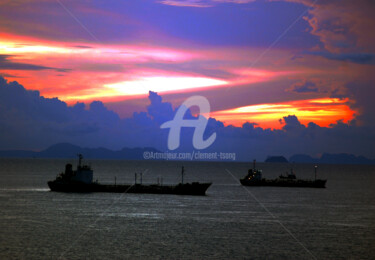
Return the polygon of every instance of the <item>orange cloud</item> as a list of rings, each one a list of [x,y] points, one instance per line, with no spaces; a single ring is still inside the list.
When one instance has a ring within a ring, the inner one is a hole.
[[[212,117],[223,122],[227,125],[242,126],[243,123],[248,122],[256,122],[260,127],[265,128],[279,129],[282,128],[282,124],[278,121],[285,116],[292,115],[296,115],[302,124],[313,122],[321,126],[328,126],[340,120],[347,122],[353,119],[355,112],[350,109],[348,105],[349,100],[347,99],[342,100],[335,98],[323,98],[319,99],[302,100],[275,104],[265,104],[253,105],[226,110],[213,112],[209,115]]]
[[[189,51],[153,46],[87,44],[77,42],[67,43],[44,41],[16,36],[2,34],[0,38],[0,52],[6,64],[0,64],[2,74],[15,78],[22,84],[31,89],[38,90],[46,97],[59,97],[63,100],[81,100],[120,95],[124,94],[107,87],[120,82],[127,81],[133,82],[137,79],[141,79],[149,76],[151,70],[139,67],[145,63],[156,62],[160,64],[167,63],[176,63],[190,61],[197,58],[197,54]],[[152,71],[156,74],[172,76],[168,71],[161,72]],[[197,75],[189,75],[192,77]]]
[[[0,39],[0,54],[7,55],[7,61],[13,64],[30,64],[29,68],[39,68],[32,70],[15,70],[11,68],[2,70],[3,75],[11,75],[28,88],[40,91],[42,96],[51,97],[57,97],[69,103],[73,103],[77,101],[89,101],[97,99],[104,100],[108,102],[113,101],[125,100],[135,96],[147,95],[149,90],[160,92],[169,92],[194,91],[229,86],[234,87],[273,80],[297,72],[291,71],[275,71],[263,69],[252,68],[242,65],[240,51],[236,50],[231,57],[233,49],[207,50],[181,49],[142,45],[122,45],[74,42],[54,42],[3,34],[4,37]],[[215,76],[207,76],[199,67],[185,71],[176,69],[180,63],[182,67],[206,61],[219,61],[219,66],[214,68],[206,67],[206,71],[215,70],[220,72]],[[241,50],[246,54],[242,59],[248,60],[247,51]],[[163,65],[173,64],[173,67],[164,68]]]

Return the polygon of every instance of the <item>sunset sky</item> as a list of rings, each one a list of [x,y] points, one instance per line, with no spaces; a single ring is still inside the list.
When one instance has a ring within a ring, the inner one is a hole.
[[[28,90],[36,90],[45,98],[57,98],[71,106],[85,102],[87,108],[93,101],[102,101],[107,110],[112,110],[122,119],[132,117],[134,112],[146,112],[149,104],[149,91],[156,92],[175,108],[191,95],[203,95],[209,100],[211,107],[211,117],[227,126],[242,127],[246,122],[263,129],[282,130],[286,123],[284,117],[295,116],[305,127],[311,122],[320,127],[329,128],[339,123],[359,127],[374,127],[374,68],[375,64],[374,3],[367,1],[253,0],[145,0],[127,1],[15,0],[11,1],[3,0],[0,4],[0,75],[9,82],[16,81]]]

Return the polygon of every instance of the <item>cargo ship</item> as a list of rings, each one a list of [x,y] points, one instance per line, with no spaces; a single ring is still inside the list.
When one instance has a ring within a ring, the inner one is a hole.
[[[139,193],[162,194],[193,195],[205,195],[207,190],[212,183],[202,183],[196,182],[188,183],[184,183],[183,179],[184,175],[184,167],[182,167],[181,175],[182,179],[180,183],[176,185],[163,185],[161,181],[157,184],[142,184],[142,179],[139,184],[136,177],[134,184],[117,184],[116,182],[113,184],[103,184],[93,181],[93,171],[91,167],[87,165],[83,165],[82,162],[83,157],[80,153],[77,169],[73,170],[72,164],[66,164],[65,171],[57,176],[55,180],[47,182],[51,191],[64,192],[74,192],[79,193],[100,192],[125,193]]]
[[[327,180],[319,179],[316,178],[317,166],[314,167],[315,171],[315,180],[302,179],[298,179],[294,173],[292,168],[291,172],[285,175],[281,175],[275,179],[268,179],[262,178],[262,170],[256,169],[255,165],[255,161],[254,159],[253,169],[249,169],[247,174],[244,178],[240,179],[241,184],[245,186],[266,186],[289,187],[300,187],[321,188],[325,188],[325,183],[326,185]]]

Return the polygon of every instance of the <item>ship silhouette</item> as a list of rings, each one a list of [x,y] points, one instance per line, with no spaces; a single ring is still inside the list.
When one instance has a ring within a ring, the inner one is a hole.
[[[81,193],[94,192],[130,193],[139,193],[162,194],[193,195],[205,195],[206,191],[212,183],[202,183],[196,182],[188,183],[184,183],[183,179],[184,175],[184,167],[182,167],[181,173],[182,179],[180,183],[176,185],[164,185],[160,181],[156,184],[142,184],[142,179],[139,184],[136,177],[134,184],[117,184],[116,182],[113,184],[103,184],[93,181],[93,170],[90,166],[82,164],[83,155],[79,154],[79,162],[76,170],[73,170],[72,164],[66,164],[65,172],[61,173],[52,181],[48,181],[48,185],[51,191],[64,192],[77,192]]]
[[[321,188],[325,188],[325,183],[326,185],[327,180],[319,179],[316,178],[317,166],[315,166],[315,180],[299,179],[297,178],[292,169],[291,168],[291,172],[285,175],[281,175],[275,179],[268,179],[262,178],[262,170],[256,169],[255,162],[254,159],[253,169],[249,169],[247,174],[244,178],[240,179],[241,184],[245,186],[267,186],[290,187],[300,187]]]

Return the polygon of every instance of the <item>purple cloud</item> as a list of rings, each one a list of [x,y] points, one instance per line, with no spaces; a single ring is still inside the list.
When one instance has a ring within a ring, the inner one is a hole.
[[[108,109],[99,101],[92,102],[88,107],[81,103],[70,106],[56,98],[52,99],[41,97],[39,92],[26,90],[16,82],[8,82],[0,76],[0,149],[30,149],[39,150],[56,143],[67,142],[86,147],[104,147],[117,150],[126,147],[153,147],[164,152],[167,148],[168,129],[160,129],[161,124],[173,118],[177,108],[173,109],[171,104],[163,101],[161,96],[151,91],[149,97],[150,103],[146,112],[136,112],[131,117],[122,119],[114,112]],[[241,127],[226,126],[221,122],[210,117],[205,135],[209,137],[211,133],[216,132],[217,138],[213,145],[203,151],[222,152],[235,152],[237,160],[249,160],[254,158],[262,160],[271,154],[282,154],[286,156],[302,153],[314,156],[325,152],[334,153],[348,153],[375,158],[375,133],[374,128],[339,122],[329,127],[321,127],[311,122],[306,126],[301,124],[296,116],[290,115],[282,118],[283,128],[279,130],[262,129],[253,123],[246,123]],[[192,142],[193,128],[183,128],[179,151],[192,152]],[[189,113],[188,117],[194,118]]]
[[[315,83],[310,81],[307,81],[303,82],[299,82],[295,84],[291,87],[291,91],[293,91],[297,93],[315,93],[319,91],[319,90]]]

